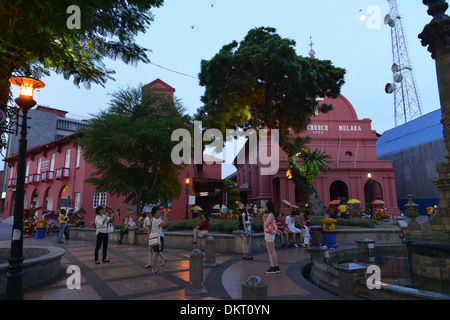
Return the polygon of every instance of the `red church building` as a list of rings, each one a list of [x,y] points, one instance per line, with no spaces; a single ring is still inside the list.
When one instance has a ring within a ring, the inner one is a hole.
[[[357,199],[361,201],[360,207],[364,209],[370,200],[381,200],[385,202],[385,208],[389,210],[392,215],[399,215],[400,211],[397,205],[394,171],[391,161],[377,161],[376,144],[379,136],[371,127],[371,119],[358,119],[355,109],[345,97],[341,95],[336,99],[325,99],[324,103],[333,104],[333,110],[327,114],[318,114],[312,120],[305,134],[312,138],[308,146],[311,150],[319,149],[331,156],[328,163],[330,170],[320,174],[314,185],[316,191],[326,207],[333,200],[340,200],[344,202],[350,199]],[[285,215],[290,210],[282,207],[282,199],[304,208],[306,201],[305,197],[301,192],[297,191],[293,182],[289,181],[286,175],[288,168],[288,161],[283,151],[279,148],[279,167],[278,172],[272,175],[261,175],[261,163],[250,164],[248,160],[249,154],[255,154],[258,150],[249,150],[249,143],[239,152],[245,152],[245,164],[237,164],[236,181],[244,201],[261,206],[264,201],[271,200]],[[369,172],[373,179],[370,187],[368,176]],[[261,146],[253,146],[257,148]]]

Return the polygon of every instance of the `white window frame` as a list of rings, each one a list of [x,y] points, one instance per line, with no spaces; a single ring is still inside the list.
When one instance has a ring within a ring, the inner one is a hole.
[[[51,154],[50,167],[50,171],[54,171],[55,159],[55,153],[53,153]]]
[[[105,192],[94,192],[93,195],[93,208],[95,208],[100,205],[101,206],[105,207],[107,202],[106,203],[107,197],[107,193]]]
[[[74,204],[74,208],[76,212],[80,207],[80,203],[81,197],[80,199],[80,194],[81,193],[77,192],[75,194]]]
[[[37,174],[40,174],[41,173],[42,157],[40,157],[38,158],[37,169]]]
[[[71,151],[69,150],[71,150],[69,147],[67,150],[66,148],[65,157],[65,166],[63,167],[67,168],[70,168],[70,155]]]
[[[81,146],[78,146],[77,149],[76,164],[77,169],[80,165],[81,151]]]

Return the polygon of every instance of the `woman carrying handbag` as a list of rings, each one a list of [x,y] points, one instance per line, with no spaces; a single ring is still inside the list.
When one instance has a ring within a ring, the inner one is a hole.
[[[156,264],[159,254],[159,253],[163,251],[164,243],[162,236],[161,238],[160,228],[166,227],[168,223],[167,217],[169,212],[165,211],[164,216],[164,220],[161,219],[161,214],[158,206],[154,206],[152,209],[152,215],[153,217],[151,221],[151,230],[148,235],[149,247],[149,259],[151,256],[151,260],[152,264],[148,263],[145,267],[152,267],[152,273],[157,274],[163,272],[156,268]],[[153,255],[151,254],[153,250]]]

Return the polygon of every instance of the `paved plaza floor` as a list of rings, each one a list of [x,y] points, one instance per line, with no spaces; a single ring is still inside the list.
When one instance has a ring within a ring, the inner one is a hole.
[[[269,300],[341,300],[338,296],[334,295],[315,286],[302,276],[301,271],[302,267],[309,263],[309,255],[304,248],[293,248],[277,249],[281,274],[264,274],[269,267],[268,254],[264,251],[253,253],[254,260],[243,260],[241,254],[216,253],[216,259],[220,264],[215,267],[203,267],[203,277],[208,293],[203,295],[186,296],[185,289],[189,284],[190,272],[190,250],[167,249],[163,252],[168,261],[164,266],[160,266],[161,260],[158,261],[158,268],[162,270],[162,274],[153,274],[151,270],[143,267],[147,262],[148,247],[109,243],[108,256],[110,263],[94,264],[95,243],[91,241],[69,240],[62,244],[56,244],[56,236],[48,236],[44,239],[36,239],[24,236],[24,246],[60,247],[66,250],[61,262],[61,272],[59,276],[45,284],[24,290],[24,300],[206,300],[210,299],[231,300],[240,300],[242,296],[242,284],[251,276],[259,276],[267,287]],[[69,289],[66,281],[71,276],[65,272],[70,265],[77,265],[81,271],[81,289]],[[4,235],[0,240],[0,246],[9,247],[11,242]],[[422,216],[417,219],[422,224],[427,218]],[[5,229],[5,225],[0,224]]]
[[[24,290],[24,300],[202,300],[209,299],[238,300],[242,298],[242,284],[252,275],[259,276],[267,287],[269,300],[310,300],[323,299],[330,300],[339,299],[338,297],[318,288],[306,280],[301,273],[301,267],[309,262],[309,254],[302,248],[288,248],[277,250],[281,272],[280,274],[264,274],[269,267],[267,252],[254,253],[254,260],[243,260],[240,254],[216,253],[216,259],[220,264],[215,267],[207,267],[203,269],[204,280],[208,293],[203,295],[185,296],[185,288],[189,285],[190,271],[190,251],[173,249],[165,249],[163,253],[168,260],[164,266],[160,266],[162,261],[158,260],[158,267],[163,273],[154,275],[151,270],[143,267],[147,262],[147,247],[135,245],[119,245],[109,242],[108,255],[110,263],[94,264],[94,254],[95,242],[89,241],[69,240],[62,244],[56,244],[56,236],[49,236],[44,239],[24,238],[24,246],[55,246],[64,248],[66,252],[61,261],[61,274],[53,280],[40,286]],[[77,265],[81,271],[81,289],[68,289],[67,280],[71,274],[65,273],[69,265]],[[0,246],[10,246],[10,240],[0,241]]]

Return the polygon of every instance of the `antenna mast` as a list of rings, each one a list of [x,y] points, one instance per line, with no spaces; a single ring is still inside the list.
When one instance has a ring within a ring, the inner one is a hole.
[[[390,94],[394,93],[394,104],[395,126],[399,124],[406,123],[423,114],[422,111],[421,101],[419,95],[411,62],[402,20],[398,10],[397,0],[388,0],[390,7],[390,14],[387,14],[383,22],[391,28],[392,51],[393,57],[393,64],[391,69],[393,73],[393,83],[388,83],[385,88],[386,93]]]

